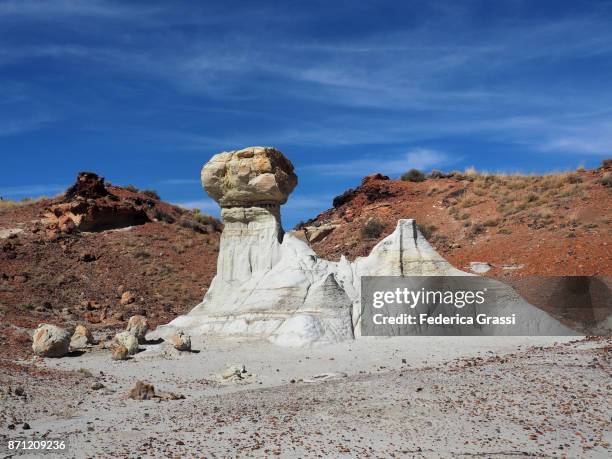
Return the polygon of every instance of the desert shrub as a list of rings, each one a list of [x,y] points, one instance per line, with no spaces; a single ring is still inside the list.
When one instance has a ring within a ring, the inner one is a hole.
[[[417,182],[421,182],[425,180],[425,176],[422,172],[417,169],[413,168],[401,175],[401,180],[404,181]]]
[[[526,197],[526,202],[530,203],[534,202],[538,200],[538,195],[534,193],[529,193]]]
[[[342,194],[333,198],[333,208],[337,208],[347,203],[352,201],[356,194],[356,192],[354,189],[350,188]]]
[[[216,223],[217,220],[213,217],[207,214],[201,212],[200,209],[193,209],[192,213],[194,220],[201,224],[212,224]]]
[[[146,190],[142,190],[141,192],[151,198],[156,200],[160,200],[160,196],[159,195],[155,190],[149,189],[144,189]]]
[[[534,217],[544,219],[549,219],[553,217],[554,213],[551,209],[547,208],[543,208],[534,213]]]
[[[485,227],[482,223],[477,223],[472,226],[470,230],[469,237],[474,237],[485,232]]]
[[[125,189],[131,192],[138,193],[139,191],[139,189],[135,186],[131,184],[130,184],[126,186]]]
[[[499,223],[500,222],[496,219],[488,219],[484,221],[483,224],[486,227],[494,227],[498,225]]]
[[[502,234],[507,235],[512,233],[512,230],[509,228],[506,227],[499,229],[498,234]]]
[[[147,259],[151,257],[151,254],[148,252],[144,250],[139,250],[135,252],[133,256],[137,259]]]
[[[582,182],[583,181],[581,177],[575,174],[568,174],[567,177],[567,183],[573,184],[577,184]]]
[[[439,170],[433,169],[428,175],[427,177],[433,179],[437,179],[444,178],[448,175]]]
[[[480,196],[480,197],[485,195],[486,194],[486,190],[485,188],[480,186],[477,186],[472,189],[472,190],[475,195]]]
[[[361,234],[363,238],[368,239],[375,239],[379,238],[382,234],[385,227],[383,223],[376,219],[372,219],[368,220],[365,225],[361,229]]]
[[[470,214],[468,213],[464,213],[458,218],[461,220],[466,220],[470,218]]]
[[[436,232],[438,228],[434,225],[425,225],[417,224],[417,227],[425,239],[430,240],[435,232]]]
[[[175,219],[173,216],[166,212],[158,208],[155,209],[154,217],[159,221],[171,224],[175,223]]]
[[[600,183],[605,186],[608,187],[612,187],[612,174],[608,173],[605,173],[600,180]],[[612,161],[612,160],[608,160],[611,161]]]
[[[42,196],[36,199],[28,198],[24,198],[20,201],[12,200],[7,200],[0,198],[0,213],[19,207],[26,206],[36,203],[49,198]]]
[[[476,169],[472,166],[465,169],[463,175],[466,178],[470,180],[472,180],[476,179],[479,175]]]
[[[602,168],[612,168],[612,159],[604,159],[602,162]]]
[[[196,221],[195,221],[188,219],[184,219],[184,218],[179,221],[179,225],[184,228],[192,230],[196,232],[203,233],[207,232],[205,230],[204,232],[204,227]]]
[[[434,242],[438,244],[444,244],[448,242],[448,237],[444,235],[440,234],[436,234],[432,239],[432,242]]]
[[[478,203],[475,199],[467,197],[463,197],[458,201],[459,206],[463,208],[467,208],[472,207],[478,204]]]

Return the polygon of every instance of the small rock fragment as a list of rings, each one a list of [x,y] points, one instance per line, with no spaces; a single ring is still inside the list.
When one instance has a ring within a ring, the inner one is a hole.
[[[178,331],[172,335],[166,340],[171,344],[179,351],[187,351],[191,350],[191,341],[190,336],[182,331]]]
[[[129,291],[125,291],[121,296],[120,303],[122,305],[127,305],[132,303],[135,301],[135,297],[133,293]]]
[[[90,344],[94,344],[94,340],[90,330],[85,326],[80,324],[76,326],[76,327],[71,339],[70,344],[70,348],[75,349],[81,349],[85,348]]]
[[[126,347],[122,345],[118,345],[113,352],[112,357],[113,360],[127,360],[129,355],[128,351]]]
[[[137,381],[135,387],[130,390],[129,394],[129,398],[136,400],[149,400],[155,397],[155,390],[153,385],[146,383],[142,381]]]
[[[99,390],[105,387],[101,382],[97,381],[96,381],[92,383],[91,388],[93,390]]]
[[[244,365],[239,366],[235,365],[233,365],[224,370],[221,375],[222,378],[227,380],[228,379],[243,379],[243,373],[247,373],[246,369]]]
[[[140,315],[135,315],[130,317],[126,330],[136,337],[139,343],[143,343],[146,341],[145,336],[149,328],[148,321],[144,316]]]
[[[138,341],[136,337],[131,333],[127,331],[119,333],[115,336],[114,340],[116,344],[120,345],[125,347],[127,351],[130,355],[136,354],[138,350]]]

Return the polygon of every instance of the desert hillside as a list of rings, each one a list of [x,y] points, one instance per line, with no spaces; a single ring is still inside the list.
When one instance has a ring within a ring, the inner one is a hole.
[[[56,198],[22,202],[0,201],[0,311],[2,331],[0,343],[6,351],[24,353],[32,343],[28,332],[43,321],[65,326],[83,323],[101,330],[123,327],[128,317],[137,313],[146,315],[152,326],[167,322],[190,309],[201,300],[215,274],[221,224],[213,218],[162,202],[154,192],[110,185],[94,174],[83,173],[65,194]],[[318,254],[329,259],[367,255],[376,243],[392,232],[399,218],[415,218],[428,239],[453,265],[469,271],[471,262],[483,262],[488,274],[518,286],[529,301],[542,307],[530,293],[541,286],[519,283],[530,275],[612,275],[612,263],[609,247],[612,243],[610,161],[599,169],[541,176],[485,175],[470,171],[448,174],[436,172],[427,177],[408,174],[404,180],[392,180],[379,174],[364,178],[362,184],[334,199],[334,207],[297,227]],[[576,325],[576,316],[555,315],[571,325]]]
[[[609,248],[612,243],[612,161],[605,161],[600,169],[545,175],[487,175],[473,171],[445,173],[435,171],[428,176],[419,175],[416,171],[396,181],[379,174],[365,177],[360,185],[335,198],[331,209],[295,228],[303,232],[318,255],[335,260],[343,254],[350,259],[367,255],[375,244],[394,230],[398,218],[415,218],[422,232],[441,254],[457,267],[470,269],[470,262],[482,262],[491,265],[487,274],[504,278],[531,275],[611,275],[612,261]]]
[[[213,218],[165,203],[152,191],[108,185],[93,173],[82,173],[73,187],[57,198],[26,202],[0,201],[0,313],[2,325],[0,343],[7,353],[29,347],[31,340],[27,332],[43,321],[65,326],[83,322],[95,329],[123,327],[127,318],[136,313],[145,315],[153,325],[164,323],[189,310],[201,300],[215,272],[221,224]]]
[[[612,269],[611,245],[612,241],[612,161],[606,160],[599,169],[542,175],[502,175],[481,174],[473,170],[449,173],[435,171],[427,177],[415,170],[405,173],[400,181],[378,174],[366,177],[357,189],[351,189],[334,199],[333,207],[311,220],[296,227],[297,233],[307,239],[318,255],[330,259],[338,259],[342,254],[351,259],[367,255],[376,244],[394,230],[398,219],[415,218],[423,234],[438,251],[456,267],[499,279],[515,287],[526,300],[546,311],[570,327],[586,334],[598,334],[608,327],[609,303]],[[574,301],[577,292],[586,295]],[[562,276],[586,276],[579,279]],[[553,279],[538,276],[561,276]]]

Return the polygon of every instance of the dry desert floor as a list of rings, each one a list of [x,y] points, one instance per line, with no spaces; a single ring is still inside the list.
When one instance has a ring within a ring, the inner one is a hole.
[[[3,444],[16,437],[68,439],[69,450],[64,457],[399,457],[611,457],[612,379],[610,375],[610,339],[588,339],[536,337],[406,337],[360,339],[354,342],[307,349],[288,349],[257,341],[218,340],[193,342],[199,352],[181,353],[163,343],[142,346],[142,351],[128,361],[112,361],[109,351],[99,349],[62,359],[32,359],[18,369],[3,368],[1,372],[0,436],[5,457],[11,457]],[[160,397],[152,400],[131,400],[127,395],[138,379],[153,384]],[[224,378],[220,375],[231,364],[246,367],[240,377]],[[168,392],[180,395],[185,399],[168,399]]]

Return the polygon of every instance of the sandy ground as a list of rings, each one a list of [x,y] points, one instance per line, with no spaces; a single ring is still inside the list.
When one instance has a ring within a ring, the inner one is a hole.
[[[354,342],[309,349],[288,349],[257,341],[219,341],[193,344],[200,352],[180,353],[164,344],[142,346],[144,350],[127,362],[111,361],[109,351],[95,350],[79,356],[31,361],[30,367],[62,370],[43,377],[1,371],[0,436],[3,448],[8,438],[68,438],[70,449],[65,457],[506,457],[610,457],[612,402],[610,339],[575,341],[543,337],[405,337],[362,339]],[[138,379],[154,384],[156,392],[168,391],[185,396],[185,400],[131,400],[126,395]],[[244,380],[226,381],[219,374],[231,364],[245,365],[247,372]],[[26,396],[13,395],[16,386],[23,386]],[[321,373],[332,373],[326,380],[311,379]],[[92,383],[101,382],[105,387],[94,391]],[[32,429],[22,430],[25,421]],[[0,449],[0,458],[9,453]]]

